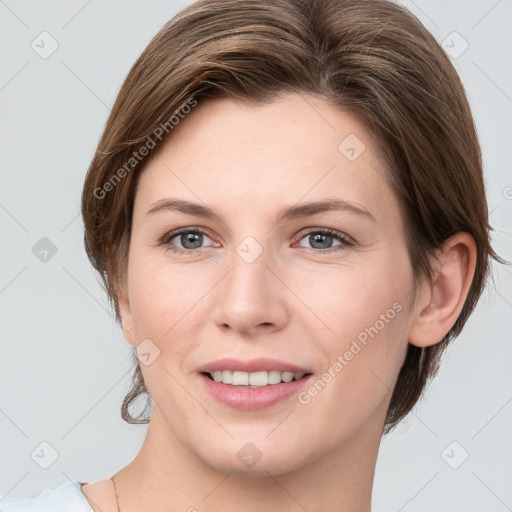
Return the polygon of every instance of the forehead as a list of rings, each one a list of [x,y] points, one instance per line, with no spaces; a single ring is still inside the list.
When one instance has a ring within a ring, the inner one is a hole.
[[[341,111],[321,98],[299,94],[286,94],[265,105],[248,106],[227,98],[210,99],[200,102],[174,127],[170,136],[159,148],[153,159],[149,161],[140,178],[136,200],[136,208],[146,207],[168,195],[214,205],[227,210],[232,205],[254,213],[262,207],[318,200],[337,197],[363,205],[376,216],[398,213],[396,201],[385,180],[386,166],[379,159],[372,136],[354,114]]]

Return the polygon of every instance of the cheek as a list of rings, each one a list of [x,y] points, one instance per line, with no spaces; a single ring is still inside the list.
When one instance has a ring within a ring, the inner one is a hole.
[[[310,287],[307,296],[309,305],[328,328],[322,330],[322,335],[316,337],[316,350],[321,350],[325,357],[325,381],[329,382],[325,387],[330,389],[324,396],[324,404],[337,403],[342,399],[345,411],[368,412],[390,391],[407,347],[407,326],[409,320],[407,310],[408,294],[413,280],[406,252],[386,255],[381,252],[369,265],[339,269],[330,275],[326,287]],[[368,409],[360,404],[368,404]]]
[[[215,283],[210,271],[198,272],[194,270],[194,275],[184,266],[172,264],[163,257],[148,256],[137,259],[137,255],[134,255],[129,284],[131,309],[138,342],[149,337],[163,353],[170,356],[169,360],[180,363],[184,356],[183,352],[192,350],[199,327],[210,317],[204,310],[208,292]]]
[[[341,438],[348,439],[353,435],[375,415],[383,420],[391,397],[392,390],[407,348],[406,330],[407,318],[405,305],[398,301],[392,301],[396,296],[383,294],[377,299],[373,295],[363,309],[355,296],[352,305],[345,307],[344,315],[339,317],[335,327],[337,334],[326,343],[319,340],[316,349],[321,349],[326,356],[327,362],[321,372],[304,392],[298,397],[300,404],[304,405],[304,416],[310,424],[310,431],[323,431],[326,439],[336,442]]]
[[[367,258],[364,265],[360,264],[342,265],[325,270],[313,272],[304,279],[304,274],[295,281],[294,288],[302,296],[306,298],[308,304],[323,324],[322,330],[333,342],[338,349],[337,341],[342,343],[355,338],[360,334],[363,341],[369,330],[374,333],[374,326],[383,334],[399,315],[397,309],[405,310],[404,303],[410,284],[407,259],[397,253],[394,258],[381,253],[375,253],[375,258]]]

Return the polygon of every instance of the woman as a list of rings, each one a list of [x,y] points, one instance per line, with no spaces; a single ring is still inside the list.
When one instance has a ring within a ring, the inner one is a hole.
[[[33,498],[0,501],[0,510],[33,510],[62,504],[67,511],[282,510],[369,511],[379,441],[407,415],[438,368],[442,352],[460,332],[483,292],[491,258],[503,262],[492,249],[479,143],[464,89],[451,63],[431,34],[406,9],[386,0],[212,0],[192,3],[162,28],[135,63],[122,86],[86,177],[82,199],[86,252],[101,275],[127,340],[134,348],[134,383],[122,406],[122,418],[131,423],[150,422],[146,438],[136,458],[108,479],[91,483],[71,482]],[[132,417],[129,406],[147,392],[150,418]]]

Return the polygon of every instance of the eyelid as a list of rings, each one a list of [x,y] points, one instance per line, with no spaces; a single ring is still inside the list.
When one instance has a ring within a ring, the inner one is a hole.
[[[356,245],[356,242],[348,235],[335,229],[323,227],[314,227],[312,228],[307,228],[298,233],[298,244],[304,238],[309,235],[318,233],[333,237],[338,239],[340,243],[330,248],[324,249],[317,249],[310,247],[304,247],[299,245],[299,247],[309,253],[312,253],[316,255],[325,255],[340,252]]]
[[[332,235],[338,237],[348,244],[354,244],[357,242],[352,237],[343,232],[333,228],[323,227],[308,227],[300,231],[296,236],[298,236],[302,239],[306,235],[319,232]]]
[[[162,244],[169,244],[171,240],[182,233],[195,232],[202,234],[206,236],[211,239],[212,239],[207,230],[204,228],[193,226],[188,226],[186,227],[179,228],[167,232],[160,238],[159,242]],[[191,253],[195,250],[190,249],[185,251]],[[202,248],[196,249],[198,250]]]
[[[321,249],[299,246],[299,247],[307,252],[312,252],[319,255],[339,252],[349,247],[356,245],[358,243],[352,237],[336,229],[324,227],[316,227],[312,226],[301,230],[294,238],[298,237],[298,243],[308,235],[316,233],[324,234],[339,239],[340,243],[331,248]],[[169,242],[174,238],[183,233],[193,232],[202,234],[213,240],[207,229],[197,226],[187,226],[172,230],[164,234],[159,241],[159,245],[165,245],[172,252],[179,254],[187,254],[192,255],[208,247],[200,247],[193,249],[182,249]]]

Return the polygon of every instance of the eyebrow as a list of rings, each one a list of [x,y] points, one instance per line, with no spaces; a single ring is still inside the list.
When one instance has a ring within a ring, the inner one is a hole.
[[[305,203],[298,205],[287,206],[280,210],[276,218],[277,223],[283,220],[302,218],[331,211],[343,211],[363,216],[376,223],[375,218],[366,208],[351,201],[335,198],[330,198],[320,201]],[[153,215],[158,212],[163,211],[177,211],[194,216],[207,219],[214,219],[224,223],[224,219],[210,207],[180,199],[170,198],[166,198],[157,201],[151,205],[151,207],[146,213],[146,217]]]

